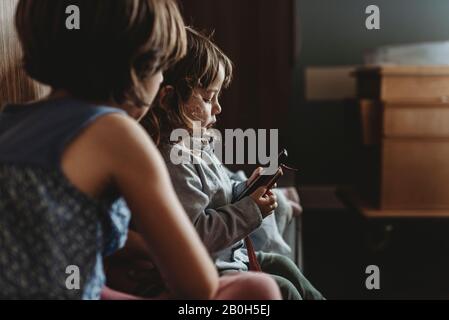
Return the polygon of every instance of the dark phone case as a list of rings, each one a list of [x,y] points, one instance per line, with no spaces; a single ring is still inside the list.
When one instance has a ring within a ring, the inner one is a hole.
[[[259,188],[263,186],[266,186],[269,191],[283,174],[283,170],[280,166],[274,175],[261,175],[256,178],[239,196],[236,201],[240,201],[242,199],[247,196],[249,196],[253,193]]]
[[[275,174],[271,175],[260,175],[237,197],[236,201],[239,201],[245,197],[249,196],[253,193],[259,188],[263,186],[266,186],[268,190],[272,189],[274,185],[284,173],[284,170],[297,171],[297,170],[289,167],[283,164],[282,164],[284,160],[288,157],[288,152],[284,149],[279,153],[278,158],[280,165],[278,169]]]

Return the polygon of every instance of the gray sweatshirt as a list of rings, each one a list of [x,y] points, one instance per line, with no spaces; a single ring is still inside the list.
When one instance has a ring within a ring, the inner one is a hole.
[[[279,205],[274,214],[270,215],[263,220],[259,208],[250,197],[234,203],[234,199],[241,193],[246,186],[247,177],[242,172],[234,173],[228,170],[213,153],[213,144],[202,144],[202,150],[193,153],[180,144],[166,144],[161,147],[161,152],[165,160],[170,173],[173,184],[179,198],[205,245],[213,257],[219,271],[238,270],[247,270],[248,256],[242,239],[250,235],[256,251],[262,251],[290,256],[291,249],[284,240],[278,226],[280,222],[289,220],[292,215],[292,207],[282,192],[275,190]],[[190,157],[177,166],[171,159],[171,154],[178,154],[183,151],[190,153]]]
[[[213,153],[212,145],[208,144],[204,145],[200,153],[191,154],[191,161],[185,161],[181,164],[174,164],[170,157],[172,153],[188,152],[181,144],[166,144],[161,147],[161,151],[167,166],[176,192],[184,208],[194,225],[200,237],[213,258],[219,271],[236,270],[248,270],[247,266],[248,260],[247,253],[242,239],[259,227],[263,220],[260,210],[255,202],[249,197],[233,203],[238,194],[245,188],[246,182],[230,180],[230,173]]]

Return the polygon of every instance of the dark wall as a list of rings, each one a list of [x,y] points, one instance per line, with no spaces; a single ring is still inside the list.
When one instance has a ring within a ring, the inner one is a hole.
[[[360,0],[344,0],[340,1],[328,0],[298,0],[297,10],[302,28],[302,41],[301,64],[314,65],[325,65],[362,63],[362,57],[364,50],[381,45],[403,43],[449,40],[449,0],[378,0],[374,1]],[[372,4],[379,6],[381,17],[381,29],[373,31],[366,30],[365,25],[366,16],[365,11],[366,7]]]
[[[391,44],[449,40],[449,0],[378,0],[374,1],[358,0],[296,0],[296,14],[299,24],[298,41],[301,45],[301,51],[297,58],[294,74],[293,93],[290,108],[290,120],[288,140],[292,156],[301,170],[300,184],[329,184],[352,183],[358,145],[357,116],[354,107],[346,102],[325,101],[316,103],[304,102],[304,83],[303,74],[306,66],[355,65],[363,63],[363,53],[368,49]],[[366,6],[376,4],[380,9],[380,30],[369,31],[365,28]]]
[[[182,0],[181,5],[186,22],[199,30],[214,31],[214,39],[235,64],[235,78],[230,88],[224,92],[221,101],[223,111],[218,120],[218,129],[252,128],[280,129],[280,135],[285,134],[287,128],[285,118],[288,114],[291,91],[291,82],[294,64],[295,41],[294,32],[294,0]],[[245,169],[249,171],[255,166],[229,166],[233,169]]]
[[[231,0],[221,1],[199,0],[184,0],[181,5],[186,22],[201,30],[214,31],[214,39],[235,64],[235,80],[230,89],[223,95],[223,113],[221,117],[221,127],[232,128],[279,128],[283,123],[280,113],[287,111],[291,85],[291,77],[293,66],[293,56],[294,30],[292,21],[294,17],[293,0],[278,1],[274,0],[261,1],[257,0]]]

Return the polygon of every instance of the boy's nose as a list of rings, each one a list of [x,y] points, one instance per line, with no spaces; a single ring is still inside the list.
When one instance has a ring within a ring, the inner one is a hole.
[[[214,104],[214,109],[213,111],[214,115],[217,115],[221,113],[222,111],[221,105],[219,103],[215,103],[217,104]]]

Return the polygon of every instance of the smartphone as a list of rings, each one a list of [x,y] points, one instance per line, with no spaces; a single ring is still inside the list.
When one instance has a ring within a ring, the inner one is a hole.
[[[281,163],[279,167],[275,173],[271,175],[263,175],[262,173],[248,186],[244,190],[237,198],[236,201],[239,201],[245,197],[250,195],[256,191],[259,187],[265,186],[268,190],[272,189],[275,184],[284,173],[284,169],[292,170],[297,171],[282,164],[282,162],[288,155],[285,149],[281,151],[278,157],[279,163]]]

